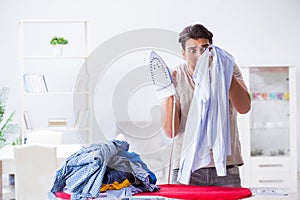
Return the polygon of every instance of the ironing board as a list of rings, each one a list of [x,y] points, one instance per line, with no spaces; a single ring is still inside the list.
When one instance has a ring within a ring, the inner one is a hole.
[[[162,185],[158,185],[160,186],[160,190],[156,192],[145,192],[139,193],[133,196],[159,196],[178,199],[199,200],[203,199],[204,200],[236,200],[245,198],[253,196],[252,195],[251,189],[245,188],[224,187],[216,186],[197,186],[177,184],[164,184]]]
[[[251,197],[252,193],[250,189],[246,188],[223,187],[217,186],[196,186],[177,184],[163,184],[158,186],[160,186],[160,190],[156,192],[145,192],[139,193],[134,195],[134,197],[145,197],[145,199],[149,199],[149,197],[162,197],[178,199],[195,200],[236,200]],[[59,199],[70,199],[71,195],[63,192],[57,192],[55,196]],[[128,198],[123,198],[126,199]]]

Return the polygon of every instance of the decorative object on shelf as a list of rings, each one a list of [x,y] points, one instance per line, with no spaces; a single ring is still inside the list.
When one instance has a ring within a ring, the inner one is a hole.
[[[262,156],[264,153],[262,149],[255,149],[251,151],[251,156]]]
[[[50,40],[50,44],[55,46],[56,45],[60,45],[58,44],[64,45],[68,44],[68,40],[62,37],[55,37],[57,36],[53,37],[51,41]]]
[[[278,149],[278,155],[286,155],[286,153],[284,149]]]
[[[255,92],[251,93],[251,98],[254,100],[283,100],[288,101],[289,99],[289,92]]]
[[[8,144],[8,140],[11,135],[17,132],[18,126],[18,125],[13,123],[12,120],[13,117],[15,113],[13,112],[10,114],[6,120],[4,119],[5,115],[5,101],[7,100],[8,88],[4,87],[5,88],[0,88],[0,148]],[[15,143],[17,141],[16,139]]]
[[[49,118],[48,121],[48,127],[67,127],[67,118]]]
[[[270,151],[270,156],[277,156],[277,151]]]
[[[272,156],[283,156],[287,154],[285,150],[283,149],[279,149],[276,151],[271,151],[270,154]]]
[[[63,46],[68,44],[69,43],[68,40],[63,37],[58,37],[56,36],[52,38],[50,42],[50,43],[53,47],[53,54],[56,56],[62,56],[63,54]]]
[[[27,93],[44,93],[48,92],[48,88],[46,82],[45,77],[43,74],[39,74],[35,73],[33,74],[24,74],[23,77],[24,84],[24,88]]]

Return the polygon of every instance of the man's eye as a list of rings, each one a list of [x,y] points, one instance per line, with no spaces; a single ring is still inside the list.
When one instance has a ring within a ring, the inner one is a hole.
[[[207,48],[208,47],[203,47],[205,48],[200,48],[200,53],[203,54]]]

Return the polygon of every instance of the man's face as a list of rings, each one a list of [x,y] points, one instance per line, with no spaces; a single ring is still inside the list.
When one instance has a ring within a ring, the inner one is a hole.
[[[210,44],[209,40],[204,38],[200,38],[198,39],[188,39],[185,44],[185,48],[182,52],[183,57],[187,62],[189,66],[192,70],[194,70],[197,62],[200,55],[202,55],[205,50]]]

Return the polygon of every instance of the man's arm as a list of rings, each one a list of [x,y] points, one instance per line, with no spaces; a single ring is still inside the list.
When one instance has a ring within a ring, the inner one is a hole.
[[[163,117],[163,128],[165,133],[167,137],[172,138],[172,128],[173,110],[173,106],[174,98],[175,97],[171,96],[167,98],[166,99],[161,105],[163,109],[164,112]],[[176,102],[175,114],[174,123],[174,137],[176,136],[179,128],[180,122],[180,105],[178,99]]]
[[[251,102],[249,93],[246,86],[242,80],[238,80],[233,74],[232,79],[232,80],[229,91],[229,97],[231,101],[232,104],[239,113],[244,114],[248,112],[250,110],[251,106]]]

